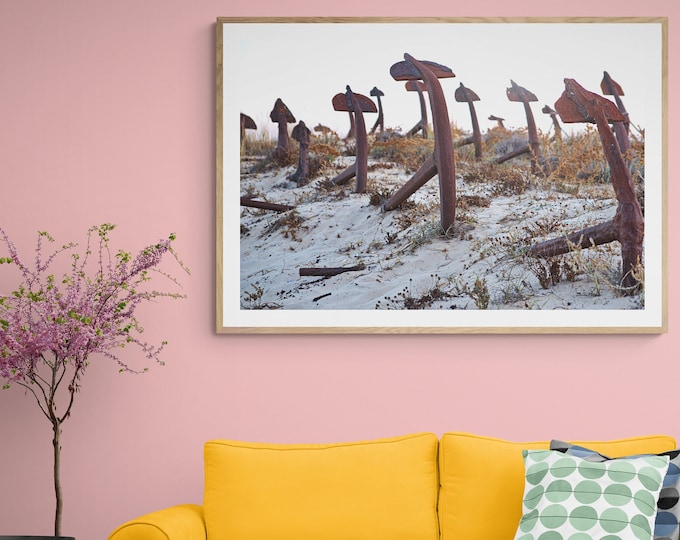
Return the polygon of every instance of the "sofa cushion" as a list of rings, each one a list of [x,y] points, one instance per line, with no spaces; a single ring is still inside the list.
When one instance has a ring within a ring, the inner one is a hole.
[[[680,448],[658,454],[669,458],[669,465],[664,478],[663,485],[657,503],[657,510],[654,533],[655,540],[678,540],[680,536],[680,529],[679,525],[680,517]],[[550,445],[551,449],[586,459],[590,461],[601,462],[606,461],[612,458],[584,447],[557,440],[552,440]]]
[[[464,433],[453,432],[442,435],[440,446],[440,475],[441,485],[439,505],[441,540],[487,540],[491,538],[513,538],[522,514],[522,502],[524,487],[524,466],[522,450],[539,449],[549,450],[550,441],[516,442]],[[658,453],[675,449],[675,440],[668,436],[650,436],[610,441],[589,442],[573,441],[575,443],[615,457],[639,453]]]
[[[622,539],[651,540],[656,512],[656,504],[668,466],[669,456],[648,456],[636,458],[620,458],[597,462],[551,450],[524,450],[523,454],[525,463],[525,488],[523,502],[523,513],[515,536],[515,540],[536,540],[540,538]]]
[[[208,537],[235,540],[319,540],[345,540],[349,538],[356,540],[438,540],[437,502],[438,488],[437,463],[438,437],[430,432],[399,437],[351,443],[298,445],[245,443],[225,440],[208,441],[205,445],[205,492],[204,509]]]

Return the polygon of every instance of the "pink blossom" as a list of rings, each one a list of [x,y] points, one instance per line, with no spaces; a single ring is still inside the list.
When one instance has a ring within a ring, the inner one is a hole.
[[[181,293],[150,288],[152,275],[168,280],[174,286],[180,285],[173,277],[159,268],[167,254],[172,255],[183,270],[188,271],[172,249],[173,235],[143,249],[134,256],[121,250],[113,256],[109,249],[109,233],[115,228],[111,223],[89,228],[85,249],[79,253],[77,244],[69,243],[45,254],[45,243],[54,244],[54,239],[46,232],[39,232],[32,266],[26,265],[4,229],[0,228],[0,243],[6,247],[7,256],[0,256],[0,265],[12,265],[18,268],[21,279],[12,292],[0,291],[0,378],[5,379],[4,388],[16,384],[27,389],[52,425],[54,435],[56,508],[55,517],[55,535],[59,536],[61,520],[61,489],[58,464],[60,426],[69,417],[74,399],[90,357],[97,353],[118,363],[121,371],[136,371],[120,360],[117,354],[123,346],[134,345],[141,349],[146,359],[161,363],[160,358],[164,343],[154,347],[141,340],[142,328],[135,315],[136,309],[143,303],[160,297],[183,298]],[[70,270],[58,278],[50,270],[55,262],[67,254],[71,257]],[[66,405],[57,407],[58,389],[65,384]]]

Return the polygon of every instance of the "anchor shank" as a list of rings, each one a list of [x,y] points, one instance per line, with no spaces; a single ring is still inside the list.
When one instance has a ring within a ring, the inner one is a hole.
[[[572,250],[574,246],[584,249],[611,242],[617,239],[617,225],[613,219],[604,223],[585,228],[576,232],[539,243],[531,247],[528,254],[535,257],[542,257],[547,258],[568,253]]]
[[[434,155],[434,160],[439,178],[440,188],[440,208],[441,226],[444,231],[448,231],[454,224],[455,218],[456,192],[454,150],[447,105],[443,91],[436,76],[425,66],[416,60],[408,58],[419,70],[427,87],[433,119],[433,126],[435,142]]]
[[[407,199],[428,181],[437,174],[437,170],[433,156],[431,154],[408,181],[383,204],[383,210],[388,211],[393,210]]]
[[[475,150],[475,155],[476,159],[480,159],[482,156],[482,139],[477,116],[473,101],[468,102],[471,118],[472,125],[473,135],[472,134]]]
[[[525,101],[523,103],[526,115],[528,128],[529,144],[531,151],[531,164],[533,173],[537,171],[538,162],[537,161],[541,155],[540,143],[538,137],[535,120],[529,102]]]
[[[421,113],[420,130],[421,128],[423,138],[428,139],[428,117],[426,104],[422,90],[418,86],[417,89],[420,105]]]
[[[363,113],[360,105],[354,93],[348,89],[352,105],[355,122],[356,154],[356,179],[355,193],[366,193],[367,175],[368,143]]]

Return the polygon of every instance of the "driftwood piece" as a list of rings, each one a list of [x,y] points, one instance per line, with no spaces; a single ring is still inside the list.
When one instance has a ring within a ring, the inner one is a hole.
[[[407,53],[403,55],[405,60],[391,66],[390,73],[395,80],[423,80],[427,89],[432,113],[435,144],[432,157],[427,159],[410,181],[393,195],[382,207],[386,210],[394,208],[420,186],[413,188],[416,183],[422,185],[436,174],[439,176],[441,228],[447,232],[454,225],[456,200],[455,167],[455,157],[448,110],[443,91],[438,78],[448,78],[456,76],[450,68],[433,62],[417,60]]]
[[[261,201],[252,199],[248,197],[240,197],[240,206],[250,207],[281,212],[288,211],[295,208],[295,206],[273,203],[265,201]]]
[[[585,89],[572,79],[565,79],[565,91],[555,104],[555,108],[563,121],[568,123],[579,122],[588,122],[596,124],[606,158],[610,168],[610,174],[618,205],[614,218],[607,222],[586,228],[568,235],[534,245],[529,251],[530,255],[538,257],[551,257],[569,252],[574,245],[586,248],[611,242],[617,240],[621,244],[622,262],[622,276],[621,285],[630,290],[639,289],[640,283],[634,271],[642,262],[644,231],[644,219],[637,198],[634,184],[609,122],[623,122],[624,118],[619,109],[610,101]]]
[[[364,263],[349,267],[304,267],[299,269],[299,276],[315,276],[328,277],[338,275],[342,273],[356,271],[360,271],[365,269]]]

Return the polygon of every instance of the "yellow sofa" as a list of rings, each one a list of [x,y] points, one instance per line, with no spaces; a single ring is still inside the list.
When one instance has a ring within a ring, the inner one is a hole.
[[[446,433],[440,438],[431,433],[419,433],[400,437],[348,443],[305,445],[261,444],[222,440],[207,441],[204,450],[205,481],[203,505],[184,504],[144,515],[121,525],[111,533],[109,540],[398,540],[513,540],[521,516],[524,485],[523,449],[548,449],[550,442],[513,442],[465,433]],[[612,457],[643,453],[658,453],[676,449],[674,437],[654,435],[610,441],[572,441]]]

